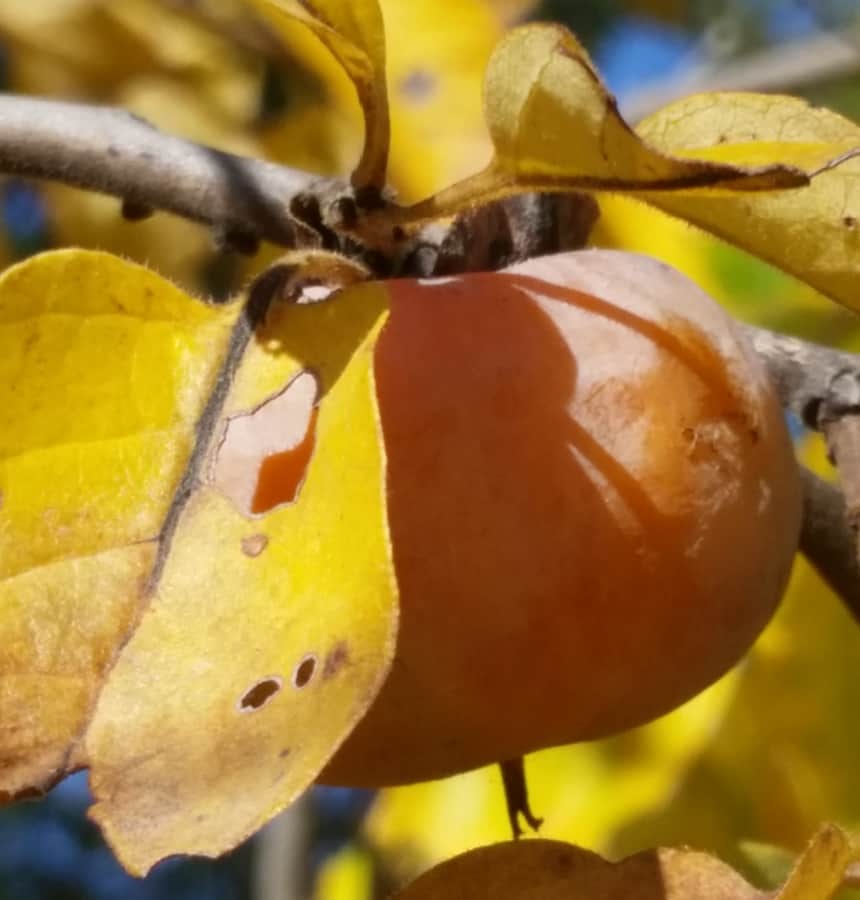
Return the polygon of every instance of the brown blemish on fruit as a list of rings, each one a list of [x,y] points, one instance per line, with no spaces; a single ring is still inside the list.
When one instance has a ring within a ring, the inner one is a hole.
[[[265,534],[259,533],[244,537],[241,541],[241,548],[244,555],[253,558],[259,556],[268,545],[269,539]]]
[[[281,689],[283,685],[282,679],[278,676],[270,676],[259,681],[246,691],[239,703],[239,712],[250,712],[257,711],[269,702]]]
[[[210,469],[209,481],[245,515],[263,514],[278,506],[295,501],[300,491],[313,452],[319,390],[317,378],[312,372],[306,370],[299,373],[280,391],[268,398],[251,412],[233,416],[227,421]]]
[[[339,641],[327,655],[324,662],[322,675],[323,680],[327,680],[334,676],[349,662],[349,655],[348,644],[344,641]]]

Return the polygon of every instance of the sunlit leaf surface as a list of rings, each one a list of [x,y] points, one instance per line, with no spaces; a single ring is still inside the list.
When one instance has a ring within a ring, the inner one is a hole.
[[[264,297],[208,308],[150,272],[108,255],[64,250],[10,269],[0,282],[0,491],[0,640],[3,789],[9,796],[41,788],[75,767],[89,766],[96,803],[94,814],[126,868],[139,874],[166,855],[183,852],[216,855],[236,845],[306,788],[368,705],[385,673],[393,647],[395,592],[385,525],[382,459],[370,355],[385,306],[384,294],[370,287],[315,305],[278,304],[266,310]]]
[[[832,147],[834,159],[845,155],[845,161],[814,176],[809,186],[793,190],[751,194],[687,195],[665,191],[641,196],[644,200],[701,227],[782,268],[836,300],[858,311],[860,306],[860,126],[828,110],[813,107],[798,98],[767,95],[727,93],[699,95],[682,100],[652,115],[637,128],[637,134],[667,152],[721,162],[782,162],[806,167],[804,160],[819,159],[822,147]]]
[[[332,52],[353,83],[364,113],[365,141],[362,156],[352,176],[356,187],[370,186],[381,189],[385,183],[389,145],[389,122],[385,67],[385,36],[382,16],[377,0],[246,0],[255,8],[279,31],[284,19],[302,22]]]

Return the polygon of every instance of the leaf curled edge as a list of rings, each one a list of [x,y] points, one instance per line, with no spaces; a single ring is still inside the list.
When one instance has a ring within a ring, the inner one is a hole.
[[[384,460],[373,386],[372,351],[386,312],[386,293],[380,286],[359,285],[323,302],[306,305],[275,303],[252,338],[233,377],[201,471],[213,472],[224,424],[275,396],[301,372],[311,372],[321,385],[313,452],[297,499],[259,515],[244,514],[206,477],[197,485],[176,526],[151,603],[113,668],[84,739],[95,803],[91,813],[127,870],[141,875],[162,858],[178,853],[216,856],[236,846],[305,790],[372,702],[393,656],[397,606],[385,511]]]
[[[804,100],[787,96],[737,93],[720,93],[689,96],[654,113],[640,124],[637,130],[644,138],[668,151],[722,160],[786,161],[805,168],[811,173],[810,185],[793,190],[761,193],[732,193],[690,194],[662,191],[639,194],[639,199],[707,231],[775,265],[849,308],[860,311],[860,126],[830,110],[814,107]]]
[[[298,21],[307,27],[332,53],[353,82],[364,114],[365,136],[362,155],[352,175],[352,183],[356,189],[369,188],[381,191],[385,184],[390,135],[389,111],[386,81],[386,61],[384,23],[377,0],[244,0],[260,13],[275,30],[282,33],[285,22]]]
[[[834,159],[834,148],[820,146],[806,155],[803,167],[779,160],[737,162],[715,159],[700,159],[670,152],[638,135],[620,115],[617,105],[581,44],[562,25],[532,24],[512,30],[497,46],[487,66],[484,90],[485,117],[495,149],[495,157],[487,169],[398,214],[404,222],[452,214],[463,208],[508,194],[525,191],[599,190],[623,191],[713,191],[746,193],[796,187],[807,184],[811,173]]]

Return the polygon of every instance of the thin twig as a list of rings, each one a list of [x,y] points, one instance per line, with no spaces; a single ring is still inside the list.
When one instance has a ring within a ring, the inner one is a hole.
[[[523,831],[519,823],[520,815],[533,831],[537,832],[543,823],[543,819],[536,817],[532,811],[528,795],[528,789],[525,771],[525,762],[523,756],[515,759],[503,761],[498,764],[502,780],[505,796],[508,816],[513,838],[517,839],[522,837]]]
[[[800,544],[801,550],[822,578],[844,603],[855,618],[860,622],[860,570],[853,537],[846,524],[847,520],[845,499],[841,491],[835,486],[826,482],[801,465],[800,470],[804,493],[804,510]]]
[[[295,197],[310,189],[317,195],[345,190],[343,183],[261,160],[238,156],[163,133],[142,119],[120,109],[0,94],[0,173],[48,179],[114,196],[130,204],[171,212],[188,219],[216,227],[222,234],[239,233],[289,247],[308,242],[306,231],[289,210]]]
[[[860,412],[854,411],[838,416],[829,416],[826,403],[822,416],[822,430],[828,445],[829,452],[838,470],[840,481],[844,494],[845,517],[853,539],[855,559],[860,560]]]
[[[770,376],[775,385],[783,406],[793,412],[810,428],[818,430],[821,404],[827,399],[831,404],[839,397],[843,403],[850,403],[854,396],[853,383],[860,384],[860,356],[752,326],[743,326],[755,349],[766,365]]]
[[[756,350],[764,361],[784,407],[793,411],[809,427],[821,431],[826,439],[831,457],[837,467],[843,491],[813,483],[811,474],[804,475],[806,501],[802,549],[856,617],[860,608],[860,456],[860,356],[832,349],[791,337],[747,326],[746,330]]]

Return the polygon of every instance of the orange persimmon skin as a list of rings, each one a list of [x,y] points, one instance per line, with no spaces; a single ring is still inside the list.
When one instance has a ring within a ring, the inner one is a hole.
[[[605,736],[664,714],[714,681],[742,656],[771,616],[784,589],[800,526],[800,489],[789,436],[765,373],[733,321],[686,278],[649,258],[609,251],[586,251],[531,260],[505,273],[389,283],[391,312],[376,349],[375,372],[386,452],[389,520],[402,608],[397,653],[390,674],[375,703],[322,775],[328,784],[387,785],[435,778],[550,746]]]

